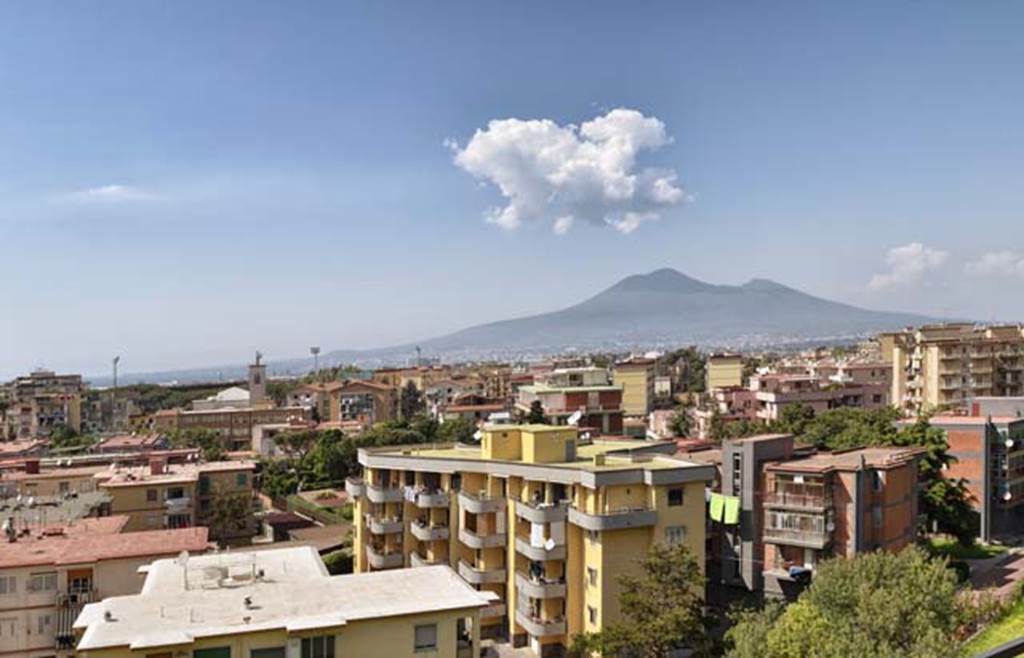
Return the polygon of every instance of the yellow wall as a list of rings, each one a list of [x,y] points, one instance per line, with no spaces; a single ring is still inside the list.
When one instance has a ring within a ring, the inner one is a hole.
[[[554,463],[566,461],[567,445],[576,443],[577,431],[574,427],[567,429],[536,431],[522,430],[522,460],[527,463]]]
[[[738,356],[719,357],[711,356],[708,360],[706,368],[707,384],[707,389],[738,387],[743,385],[743,367],[742,358]]]
[[[521,434],[519,429],[508,428],[510,429],[497,429],[484,431],[482,441],[482,454],[485,459],[508,460],[517,460],[522,458],[522,449]]]
[[[654,372],[653,365],[644,367],[630,366],[624,367],[620,366],[616,367],[613,376],[614,385],[623,386],[622,409],[626,416],[646,416],[650,411],[653,404],[653,382]]]

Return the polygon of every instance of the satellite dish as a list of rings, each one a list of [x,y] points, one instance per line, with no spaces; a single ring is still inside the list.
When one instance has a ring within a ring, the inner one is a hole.
[[[577,410],[577,411],[570,415],[567,420],[568,425],[576,426],[582,418],[583,414],[581,410]]]
[[[483,432],[482,431],[478,429],[478,430],[474,432],[473,437],[476,440],[481,440],[483,436]]]

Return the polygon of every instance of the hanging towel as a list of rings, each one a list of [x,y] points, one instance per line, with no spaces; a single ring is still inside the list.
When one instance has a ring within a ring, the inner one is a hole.
[[[556,521],[551,523],[550,526],[551,539],[553,539],[556,545],[565,545],[565,521]]]
[[[735,525],[739,523],[739,519],[740,501],[738,497],[728,496],[724,496],[724,518],[723,523],[727,525]]]
[[[721,522],[723,517],[724,503],[724,497],[718,493],[712,493],[710,498],[709,511],[709,516],[712,520]]]
[[[544,525],[541,523],[531,523],[531,537],[530,546],[538,548],[543,548],[545,544],[545,540]]]

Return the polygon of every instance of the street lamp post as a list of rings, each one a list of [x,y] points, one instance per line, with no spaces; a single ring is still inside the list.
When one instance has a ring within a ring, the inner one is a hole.
[[[318,362],[318,358],[320,351],[320,346],[310,346],[310,352],[313,357],[314,361],[314,376],[319,372]]]

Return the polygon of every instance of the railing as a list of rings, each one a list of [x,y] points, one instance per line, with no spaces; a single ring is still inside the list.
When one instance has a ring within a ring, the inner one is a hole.
[[[600,512],[593,514],[580,510],[571,506],[568,510],[568,518],[569,522],[585,529],[599,531],[638,527],[648,527],[657,524],[657,511],[641,507],[633,508],[624,508]]]
[[[481,619],[488,619],[505,616],[507,609],[506,603],[496,603],[481,609],[480,614]]]
[[[541,547],[533,546],[529,538],[515,537],[515,548],[518,553],[532,560],[538,561],[555,560],[564,560],[566,557],[566,549],[565,545],[555,545],[548,549],[546,545]]]
[[[420,508],[448,508],[450,499],[448,492],[437,490],[432,492],[424,492],[416,494],[416,505]]]
[[[504,533],[493,533],[485,535],[481,535],[465,528],[460,528],[458,536],[462,543],[470,548],[477,549],[498,547],[504,545],[507,540],[507,535]]]
[[[813,547],[816,548],[823,548],[829,543],[830,537],[830,533],[824,529],[820,530],[806,529],[808,530],[778,528],[766,527],[763,532],[765,540],[771,543],[782,543]]]
[[[563,521],[567,518],[567,511],[568,505],[566,502],[552,503],[536,503],[524,501],[517,501],[515,506],[517,517],[535,523],[545,523]]]
[[[443,559],[434,559],[432,560],[422,556],[415,552],[410,553],[410,565],[415,568],[438,565],[443,564],[447,564],[447,560]]]
[[[765,494],[763,501],[765,505],[783,507],[824,510],[832,505],[831,499],[823,495],[788,493],[790,492],[775,492]]]
[[[400,502],[403,500],[403,493],[401,489],[397,487],[377,485],[369,482],[366,486],[366,497],[372,502],[377,503]]]
[[[540,637],[564,635],[566,631],[565,618],[546,619],[534,616],[530,611],[519,608],[515,612],[516,622],[526,630],[531,636]]]
[[[413,522],[410,526],[411,535],[422,541],[446,540],[450,537],[450,532],[448,526],[438,525],[430,525],[418,522]]]
[[[384,519],[375,517],[370,514],[365,515],[366,524],[372,534],[382,535],[387,534],[395,534],[403,532],[404,528],[402,519]]]
[[[365,495],[366,487],[365,483],[361,477],[350,476],[345,479],[345,489],[349,496],[355,498],[363,497]]]
[[[504,582],[506,578],[506,572],[504,568],[486,569],[479,569],[464,560],[460,560],[458,564],[458,573],[463,579],[472,584],[497,583]]]
[[[400,568],[403,564],[404,556],[400,551],[392,549],[389,553],[386,549],[380,550],[368,545],[366,548],[368,562],[372,568],[381,569]]]
[[[549,580],[541,578],[533,578],[521,572],[517,571],[515,575],[515,584],[521,595],[536,599],[563,598],[566,594],[566,584],[564,579],[553,580]]]
[[[487,496],[486,494],[472,494],[461,490],[458,495],[459,505],[468,512],[475,514],[479,514],[497,512],[504,510],[507,501],[503,498]]]

